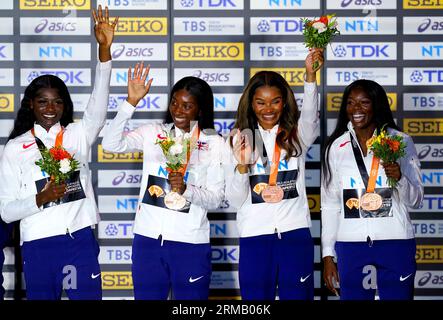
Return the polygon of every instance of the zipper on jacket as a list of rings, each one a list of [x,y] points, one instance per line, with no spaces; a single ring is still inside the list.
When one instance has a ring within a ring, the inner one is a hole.
[[[281,234],[277,228],[276,226],[275,230],[275,234],[276,232],[278,236],[278,239],[281,239]]]
[[[161,242],[161,246],[163,246],[164,242],[164,240],[162,236],[162,234],[160,234],[158,238],[158,240],[162,241]]]
[[[70,234],[69,235],[73,240],[74,238],[71,233],[68,227],[66,230],[66,234]]]
[[[370,248],[371,246],[372,248],[373,242],[373,240],[369,237],[371,236],[367,236],[367,242]]]

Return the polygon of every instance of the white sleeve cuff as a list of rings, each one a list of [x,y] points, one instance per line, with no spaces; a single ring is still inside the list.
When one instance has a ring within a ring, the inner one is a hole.
[[[122,104],[120,106],[119,111],[123,112],[128,115],[129,118],[132,117],[133,113],[135,112],[136,108],[130,104],[127,100],[124,100]]]
[[[98,69],[101,70],[107,70],[112,68],[112,60],[108,60],[110,61],[102,62],[98,61],[97,66]]]
[[[322,249],[322,258],[329,256],[336,257],[336,253],[333,247],[328,246],[324,246]]]

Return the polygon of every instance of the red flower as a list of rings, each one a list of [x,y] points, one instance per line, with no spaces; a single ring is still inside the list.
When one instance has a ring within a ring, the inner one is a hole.
[[[49,151],[51,155],[55,160],[59,161],[68,158],[66,159],[71,159],[72,157],[69,152],[68,152],[64,149],[60,147],[54,147],[49,150]]]
[[[387,143],[392,151],[395,152],[399,149],[400,145],[400,142],[396,140],[387,140]]]
[[[325,24],[326,25],[328,24],[328,20],[327,16],[321,16],[319,20],[317,20]]]
[[[157,137],[158,139],[162,140],[166,140],[167,138],[166,137],[161,135],[162,134],[158,134]]]

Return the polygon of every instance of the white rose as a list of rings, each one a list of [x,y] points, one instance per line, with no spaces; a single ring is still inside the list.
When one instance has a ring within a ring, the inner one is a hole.
[[[68,173],[71,169],[70,160],[66,158],[60,161],[60,172],[64,174]]]
[[[179,154],[182,153],[183,149],[183,146],[181,144],[177,144],[178,143],[174,144],[174,145],[170,147],[169,152],[170,154],[174,156]]]
[[[190,133],[186,132],[183,137],[185,139],[190,139],[191,136]]]
[[[327,28],[325,24],[321,22],[316,22],[311,26],[316,29],[317,29],[317,30],[319,34],[327,30]]]

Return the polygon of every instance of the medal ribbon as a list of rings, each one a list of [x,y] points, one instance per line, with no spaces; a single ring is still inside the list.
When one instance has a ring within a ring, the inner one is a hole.
[[[375,184],[378,172],[379,167],[380,159],[374,156],[373,157],[371,166],[370,175],[368,176],[365,165],[363,160],[362,155],[352,134],[350,133],[352,147],[355,159],[357,163],[358,168],[363,181],[366,188],[366,193],[373,193],[375,190]]]
[[[63,143],[63,138],[64,130],[63,126],[60,131],[58,133],[56,137],[55,144],[54,146],[57,147],[61,147]],[[39,148],[40,149],[46,149],[46,147],[43,143],[39,138],[35,136],[35,132],[34,128],[31,128],[31,133],[34,137]]]
[[[277,137],[278,135],[281,131],[280,127],[277,132],[275,144],[274,148],[274,152],[271,166],[270,171],[269,179],[269,183],[267,183],[271,186],[276,186],[277,181],[278,169],[279,164],[280,160],[281,151],[279,146],[277,142]]]

